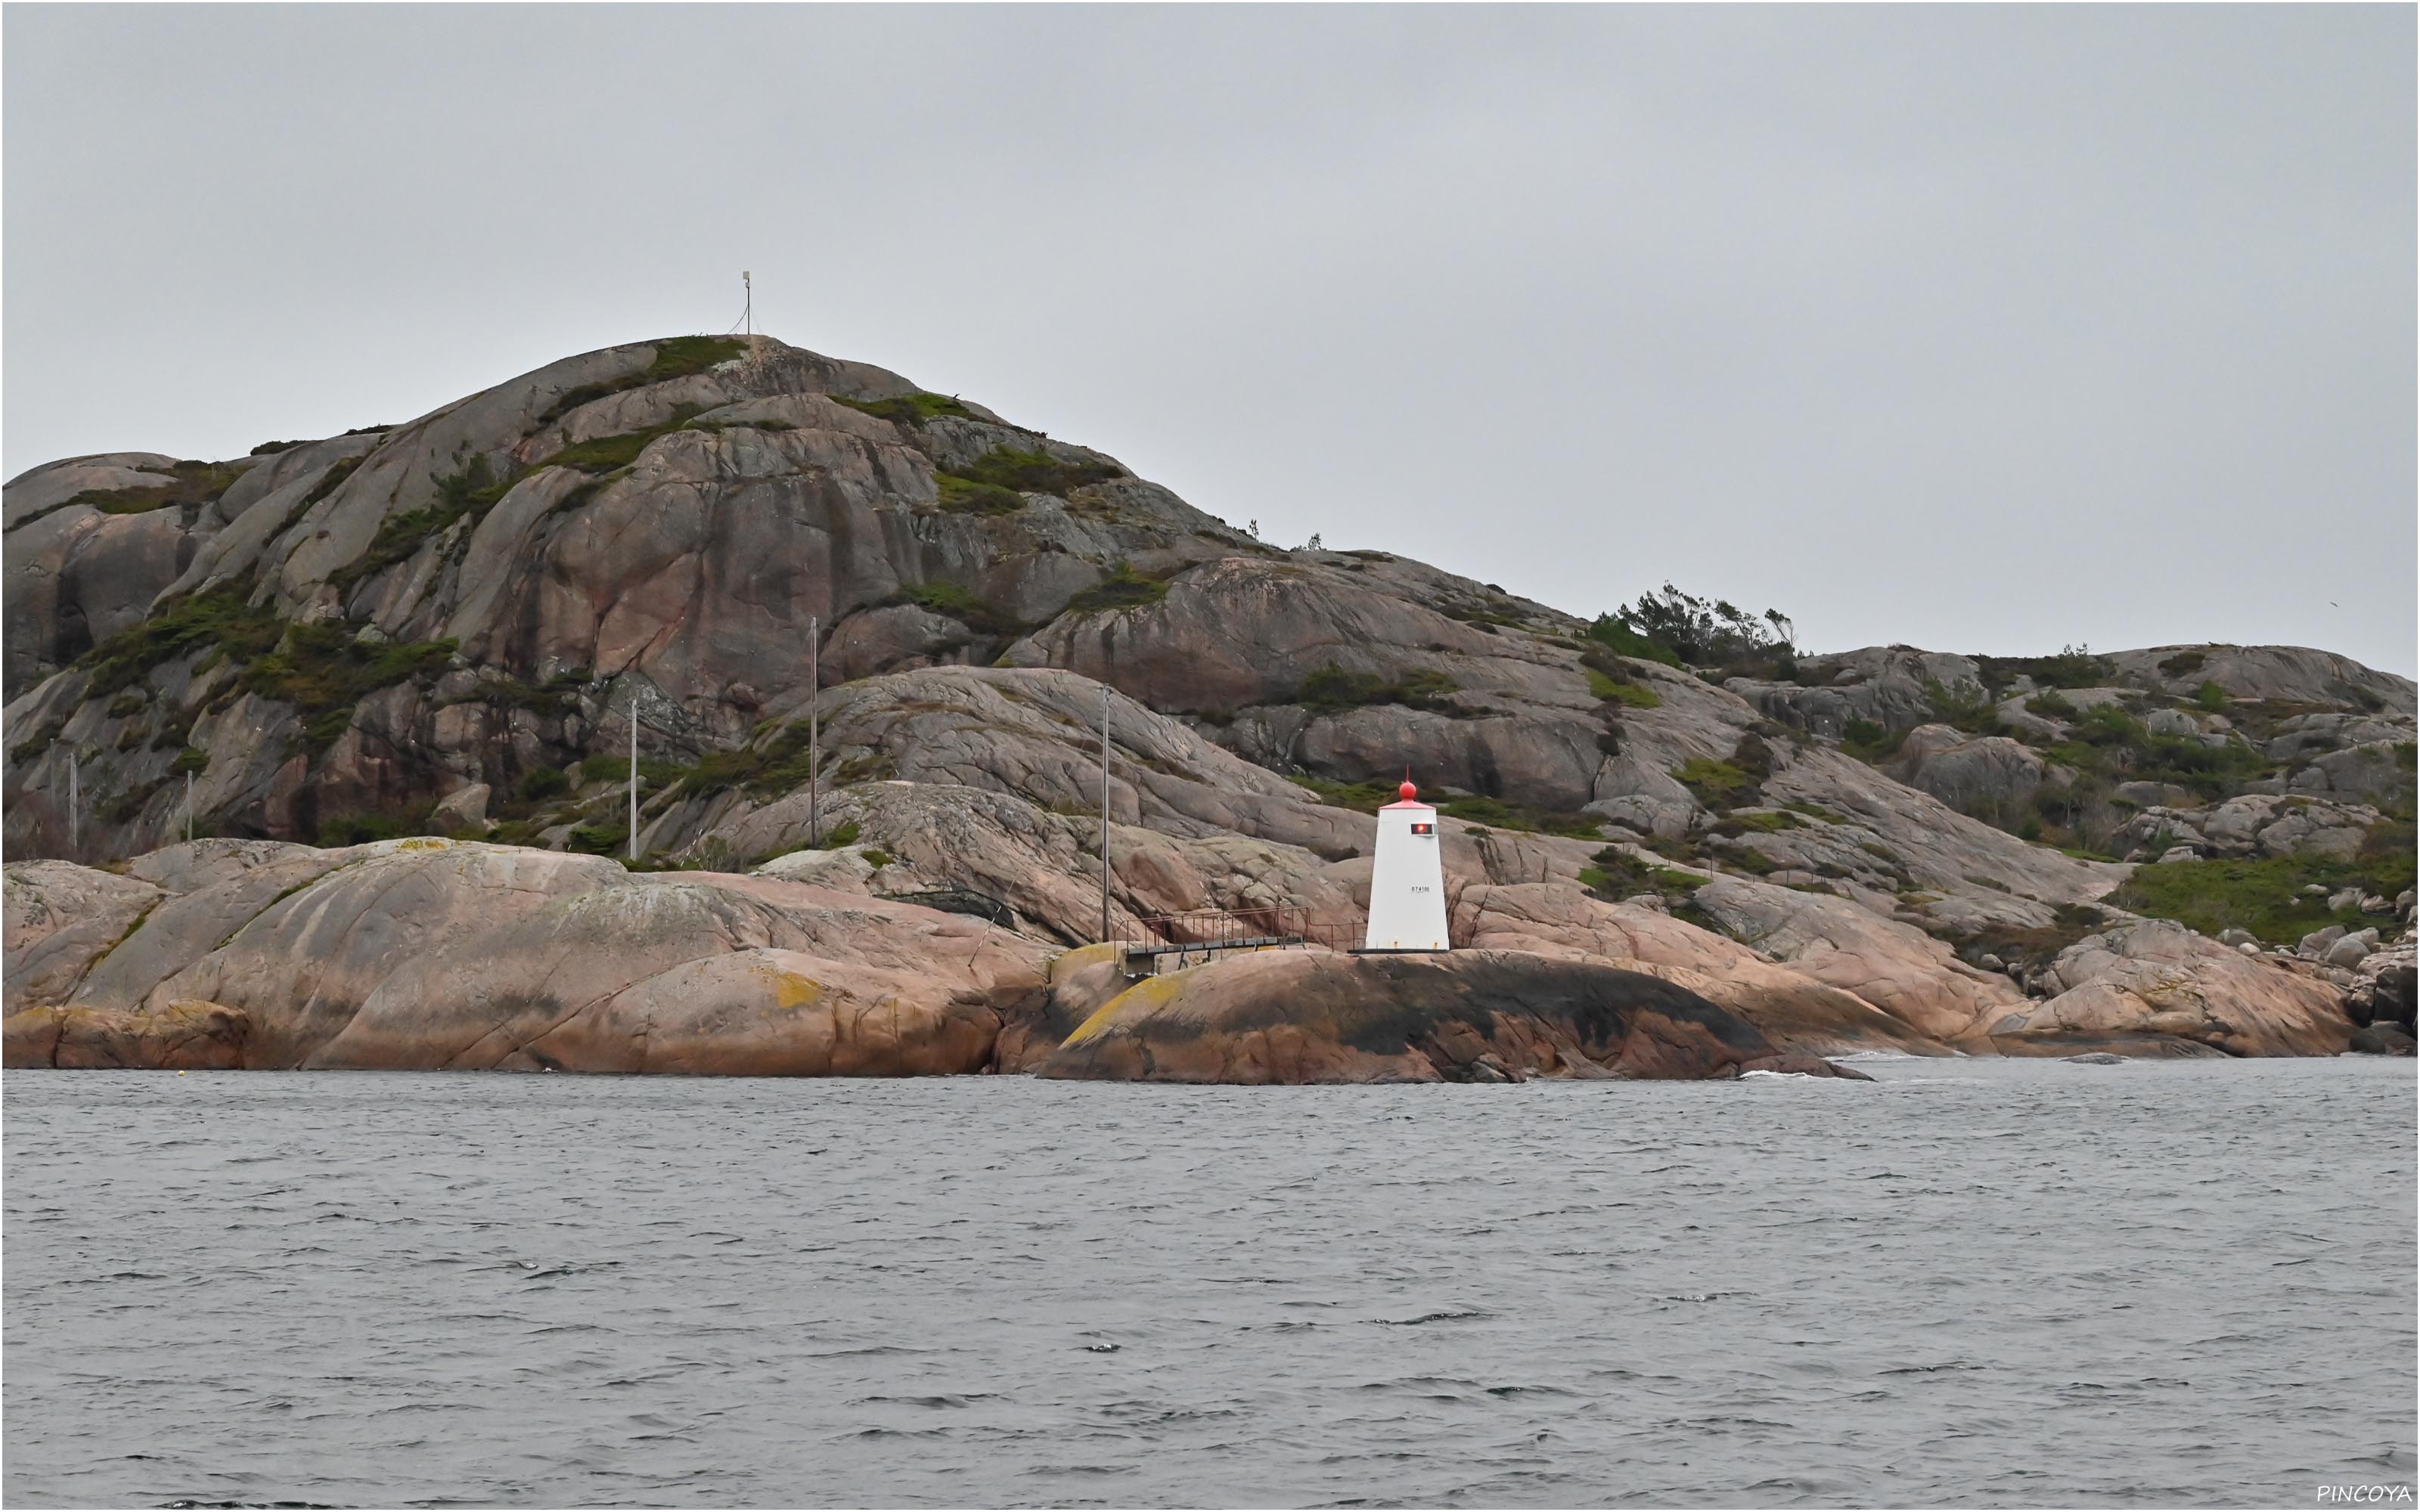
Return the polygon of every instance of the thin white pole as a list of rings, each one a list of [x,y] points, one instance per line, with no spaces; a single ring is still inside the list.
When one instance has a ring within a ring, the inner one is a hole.
[[[1110,857],[1109,836],[1110,813],[1110,690],[1106,682],[1102,687],[1102,791],[1100,859],[1102,875],[1101,889],[1101,940],[1107,943],[1110,936]]]
[[[811,616],[809,628],[810,651],[810,694],[809,710],[810,742],[809,827],[808,849],[819,849],[819,725],[817,704],[819,690],[819,616]]]
[[[71,748],[70,755],[69,793],[70,859],[80,859],[80,810],[79,779],[80,754]]]
[[[194,838],[194,806],[193,795],[194,775],[190,770],[185,775],[185,841],[190,844]]]
[[[639,777],[637,738],[638,723],[635,695],[631,705],[628,744],[628,836],[626,843],[628,859],[637,859],[637,843],[639,832]]]

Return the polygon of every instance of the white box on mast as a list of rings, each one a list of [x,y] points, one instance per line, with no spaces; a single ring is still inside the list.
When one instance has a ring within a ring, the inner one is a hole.
[[[1435,808],[1417,801],[1417,787],[1407,779],[1399,788],[1401,801],[1379,810],[1365,949],[1372,951],[1443,951],[1450,949],[1442,877],[1441,846]]]

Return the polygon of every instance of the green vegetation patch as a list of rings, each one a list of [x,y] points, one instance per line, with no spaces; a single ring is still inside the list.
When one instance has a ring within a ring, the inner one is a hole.
[[[110,694],[137,684],[150,669],[195,650],[212,648],[244,661],[262,654],[277,642],[285,625],[269,607],[247,605],[248,585],[226,584],[202,594],[185,595],[171,601],[140,624],[116,632],[89,650],[76,664],[92,670],[91,695]]]
[[[1027,507],[1022,494],[1009,487],[970,480],[946,471],[936,474],[939,507],[945,512],[967,515],[992,516],[1013,514]]]
[[[359,468],[365,457],[348,457],[331,465],[302,501],[301,509],[306,510],[328,497]]]
[[[1592,892],[1611,903],[1642,894],[1657,895],[1669,900],[1685,900],[1708,880],[1695,874],[1654,866],[1617,847],[1607,846],[1592,856],[1592,865],[1581,870],[1578,880]]]
[[[672,419],[663,424],[631,432],[596,438],[568,445],[520,475],[525,476],[548,466],[570,467],[595,475],[629,468],[648,444],[664,435],[684,428],[702,411],[694,403],[675,406]]]
[[[656,342],[656,356],[647,368],[615,380],[575,387],[562,394],[538,418],[541,424],[551,423],[580,407],[621,392],[698,373],[746,354],[747,343],[737,337],[685,336]]]
[[[1963,733],[1978,735],[2002,735],[2008,733],[2008,728],[1988,690],[1969,694],[1962,686],[1953,688],[1934,678],[1925,684],[1928,698],[1939,721]]]
[[[1854,717],[1843,726],[1842,746],[1846,753],[1869,764],[1878,764],[1896,754],[1905,738],[1907,731],[1891,731],[1877,722]]]
[[[906,586],[883,601],[887,605],[913,605],[955,620],[973,631],[987,635],[1012,634],[1023,628],[1022,622],[963,586],[939,580]]]
[[[1997,923],[1961,936],[1940,930],[1934,933],[1958,947],[1961,957],[1975,965],[1984,954],[1995,955],[2005,964],[2021,964],[2037,969],[2049,964],[2062,951],[2082,939],[2105,928],[2108,922],[2101,910],[2089,904],[2060,903],[2054,906],[2053,923],[2036,928]]]
[[[1381,808],[1398,800],[1396,787],[1375,782],[1345,782],[1313,777],[1296,775],[1287,779],[1315,794],[1330,804],[1373,814]]]
[[[1709,808],[1718,811],[1739,804],[1752,801],[1757,795],[1756,778],[1731,762],[1695,757],[1673,769],[1671,775]]]
[[[946,416],[968,419],[980,419],[956,397],[920,391],[914,393],[876,400],[863,400],[837,394],[826,395],[835,402],[873,416],[921,429],[931,420]]]
[[[682,783],[696,796],[737,787],[761,795],[774,795],[800,788],[810,779],[809,729],[802,721],[780,727],[779,733],[739,748],[708,752],[693,764],[682,765],[641,760],[642,776],[652,784]],[[825,752],[819,779],[829,787],[879,779],[892,770],[887,759],[861,753],[836,763]]]
[[[2009,687],[2021,677],[2030,678],[2037,687],[2050,688],[2073,688],[2112,686],[2117,680],[2117,668],[2109,659],[2090,654],[2087,648],[2070,646],[2055,656],[2032,657],[1976,656],[1980,679],[1989,689]]]
[[[1682,667],[1681,658],[1671,648],[1651,640],[1632,627],[1619,616],[1600,614],[1586,632],[1588,639],[1597,642],[1617,655],[1652,661],[1676,668]]]
[[[291,703],[305,719],[306,745],[315,754],[334,742],[349,725],[358,702],[371,693],[419,675],[443,670],[458,645],[451,639],[424,642],[366,642],[354,638],[358,626],[338,620],[288,625],[274,648],[247,666],[240,686],[261,697]]]
[[[569,778],[561,768],[550,765],[540,765],[526,773],[518,785],[518,795],[524,801],[538,801],[566,793],[571,785]]]
[[[328,581],[342,591],[363,579],[411,557],[430,536],[440,533],[466,517],[478,519],[500,500],[521,476],[498,481],[484,455],[473,455],[459,471],[431,477],[439,497],[432,504],[387,517],[363,555],[329,575]]]
[[[83,504],[111,515],[142,514],[163,507],[202,504],[216,500],[246,471],[246,467],[196,461],[178,461],[163,474],[153,469],[139,470],[162,476],[162,483],[115,490],[83,490],[65,502],[69,505]]]
[[[336,848],[421,834],[425,826],[425,818],[396,812],[361,812],[324,818],[318,826],[318,842],[321,848]]]
[[[594,855],[610,855],[624,849],[630,834],[626,822],[603,825],[589,825],[575,826],[566,839],[566,848],[576,852]]]
[[[1448,797],[1435,804],[1440,813],[1475,825],[1585,840],[1601,840],[1600,821],[1584,814],[1563,813],[1487,796]]]
[[[1373,673],[1349,671],[1329,664],[1310,674],[1291,700],[1321,712],[1332,713],[1362,706],[1391,704],[1449,714],[1463,713],[1450,698],[1458,685],[1447,674],[1430,670],[1411,670],[1391,680]]]
[[[951,470],[949,475],[1027,493],[1045,493],[1063,497],[1086,485],[1125,477],[1124,470],[1104,461],[1066,461],[1044,452],[996,447],[961,469]]]
[[[2310,856],[2183,861],[2139,866],[2128,882],[2106,899],[2111,905],[2150,917],[2174,919],[2210,936],[2230,928],[2244,929],[2268,945],[2291,944],[2307,933],[2335,922],[2359,929],[2365,918],[2355,907],[2330,912],[2324,896],[2306,896],[2301,889],[2316,885],[2331,892],[2352,887],[2391,898],[2414,884],[2413,826],[2409,821],[2384,821],[2372,829],[2356,859],[2349,863]]]
[[[1654,708],[1662,705],[1662,697],[1651,687],[1638,681],[1633,670],[1623,658],[1626,655],[1601,641],[1592,640],[1584,644],[1580,658],[1593,695],[1602,701],[1614,702],[1633,708]]]
[[[1750,833],[1776,833],[1807,827],[1804,820],[1796,813],[1783,810],[1749,811],[1727,814],[1713,826],[1713,833],[1727,838],[1735,838]]]
[[[1562,813],[1491,797],[1470,796],[1435,800],[1439,813],[1477,825],[1590,840],[1602,839],[1597,820],[1583,814]],[[1395,785],[1366,781],[1350,783],[1306,776],[1295,776],[1288,779],[1332,804],[1370,814],[1399,800]]]
[[[1135,608],[1157,602],[1165,598],[1168,589],[1167,580],[1142,575],[1123,562],[1115,564],[1101,581],[1074,595],[1066,604],[1064,613],[1086,614]]]
[[[2206,664],[2207,656],[2198,650],[2182,652],[2163,659],[2158,665],[2162,673],[2169,677],[2183,677],[2200,670]]]
[[[2212,746],[2188,735],[2152,734],[2144,722],[2115,704],[2103,704],[2076,717],[2068,739],[2043,747],[2043,755],[2102,783],[2129,780],[2166,781],[2187,788],[2207,800],[2218,800],[2241,792],[2245,781],[2268,772],[2272,764],[2264,755],[2237,739]]]
[[[1125,476],[1121,469],[1104,462],[1069,462],[1042,452],[997,446],[961,468],[936,471],[940,508],[951,512],[989,515],[1012,513],[1024,507],[1026,494],[1038,493],[1065,497],[1085,485]]]

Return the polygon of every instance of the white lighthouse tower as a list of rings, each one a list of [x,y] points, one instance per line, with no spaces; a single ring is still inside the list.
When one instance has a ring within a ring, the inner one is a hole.
[[[1400,801],[1379,810],[1365,948],[1369,951],[1443,951],[1449,949],[1448,920],[1442,880],[1441,846],[1434,807],[1417,801],[1417,787],[1407,779],[1399,788]]]

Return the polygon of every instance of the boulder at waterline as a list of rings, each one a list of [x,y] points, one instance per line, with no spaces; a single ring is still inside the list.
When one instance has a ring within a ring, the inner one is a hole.
[[[510,847],[415,839],[323,852],[209,841],[145,867],[183,892],[60,863],[9,869],[12,972],[5,1050],[8,1066],[210,1066],[250,1069],[487,1069],[686,1073],[908,1075],[986,1071],[1001,1029],[1043,1010],[1047,947],[973,918],[772,878],[698,872],[633,874],[609,859]],[[119,923],[116,936],[89,949],[76,909]],[[13,966],[26,957],[41,967],[21,984]]]
[[[1734,1076],[1755,1069],[1855,1077],[1813,1055],[1781,1053],[1747,1021],[1669,981],[1606,964],[1507,950],[1351,955],[1320,950],[1270,950],[1142,981],[1103,1006],[1036,1069],[1044,1077],[1249,1085],[1522,1079],[1530,1074],[1580,1078],[1696,1079]]]

